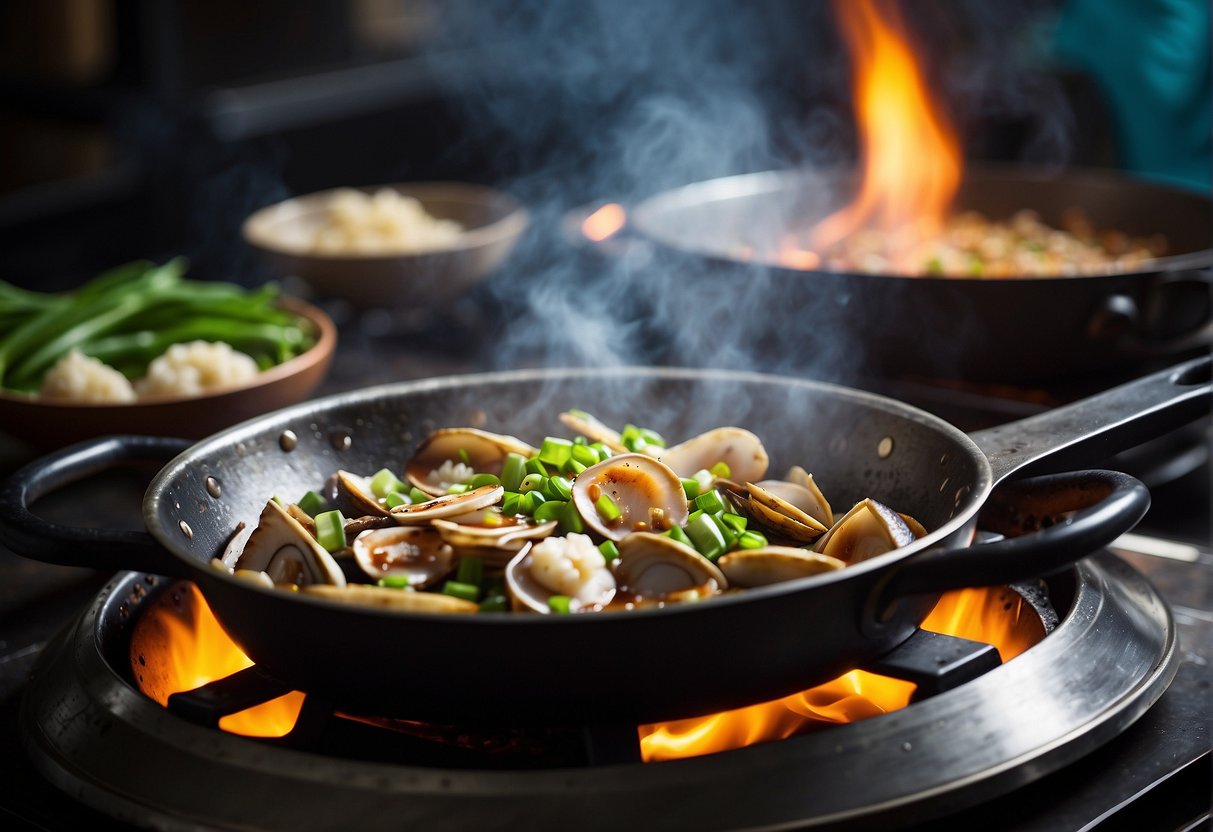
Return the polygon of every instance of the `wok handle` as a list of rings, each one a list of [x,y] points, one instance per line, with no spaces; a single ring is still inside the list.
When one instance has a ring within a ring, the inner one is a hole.
[[[29,463],[11,476],[0,488],[0,541],[18,555],[52,564],[118,570],[134,570],[179,577],[183,573],[175,558],[145,531],[116,530],[62,525],[49,522],[34,514],[29,507],[39,498],[80,480],[134,461],[149,460],[167,462],[193,444],[185,439],[138,436],[110,436],[77,444]]]
[[[967,587],[998,585],[1044,576],[1070,565],[1111,542],[1134,527],[1150,508],[1149,490],[1138,480],[1121,472],[1090,470],[1020,480],[996,489],[978,515],[979,528],[1004,535],[1002,539],[965,548],[923,552],[921,556],[910,559],[882,586],[876,610],[884,611],[894,599],[907,595],[930,594]]]
[[[1213,395],[1211,380],[1213,357],[1205,356],[1125,384],[1088,398],[1027,418],[971,434],[972,438],[989,460],[995,484],[1012,475],[1067,470],[1098,464],[1113,454],[1163,435],[1209,413]]]

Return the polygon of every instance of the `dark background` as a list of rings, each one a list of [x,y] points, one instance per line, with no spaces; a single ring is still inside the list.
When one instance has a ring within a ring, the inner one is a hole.
[[[287,196],[327,187],[410,180],[455,179],[506,187],[530,205],[561,209],[596,199],[632,196],[710,176],[788,165],[837,163],[854,157],[848,72],[828,4],[820,2],[713,0],[692,3],[388,0],[294,2],[219,0],[47,0],[0,6],[0,277],[31,288],[55,289],[73,286],[106,267],[140,257],[190,256],[194,275],[256,283],[272,277],[240,241],[239,225],[252,210]],[[1096,76],[1070,64],[1049,45],[1064,4],[1033,0],[1024,3],[914,2],[907,13],[933,78],[958,124],[968,158],[1124,168],[1113,112]]]

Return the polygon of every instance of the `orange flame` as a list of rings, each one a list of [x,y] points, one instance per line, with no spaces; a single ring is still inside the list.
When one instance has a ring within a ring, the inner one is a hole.
[[[180,603],[173,604],[164,599],[156,603],[139,621],[132,636],[132,661],[140,690],[165,707],[171,694],[193,690],[252,666],[253,662],[235,645],[221,627],[200,593],[193,584],[182,584]],[[296,723],[305,694],[295,691],[244,711],[222,717],[218,726],[225,731],[246,736],[265,737],[281,737],[289,733]]]
[[[642,759],[651,762],[708,754],[793,736],[827,724],[855,722],[905,707],[916,689],[914,684],[855,670],[829,683],[777,700],[703,717],[639,726]],[[997,646],[1004,662],[1024,651],[1045,635],[1035,611],[1015,593],[1005,588],[967,589],[945,594],[924,622],[923,628]]]
[[[624,207],[616,203],[607,203],[590,214],[582,223],[582,232],[589,239],[595,242],[600,242],[607,239],[620,231],[626,223],[627,217]]]
[[[781,263],[797,268],[812,268],[816,255],[863,229],[874,229],[887,233],[892,268],[912,271],[919,263],[915,248],[941,231],[962,173],[962,160],[958,141],[940,110],[932,102],[894,5],[873,0],[836,0],[834,7],[853,56],[855,106],[861,141],[860,167],[862,182],[859,194],[851,204],[821,221],[809,232],[808,251],[795,244],[781,254]]]

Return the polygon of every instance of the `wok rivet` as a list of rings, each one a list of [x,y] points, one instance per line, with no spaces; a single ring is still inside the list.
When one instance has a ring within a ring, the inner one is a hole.
[[[192,539],[193,533],[192,528],[183,520],[179,521],[179,526],[182,532],[187,538]]]
[[[298,441],[297,435],[291,430],[287,429],[282,432],[279,437],[279,447],[285,452],[291,452],[297,447]]]
[[[907,741],[902,743],[901,749],[906,752],[911,751],[913,747],[911,743]]]
[[[888,458],[892,454],[894,442],[892,438],[886,436],[879,441],[877,448],[877,454],[882,459]]]
[[[335,450],[340,451],[348,450],[352,444],[352,437],[348,431],[341,430],[333,432],[330,436],[330,443]]]
[[[221,494],[221,485],[219,481],[211,475],[206,478],[205,484],[207,492],[214,498],[219,498]]]

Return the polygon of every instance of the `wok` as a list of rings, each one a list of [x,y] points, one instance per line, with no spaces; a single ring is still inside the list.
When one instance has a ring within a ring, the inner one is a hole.
[[[679,369],[553,370],[462,376],[383,386],[322,399],[251,420],[192,446],[144,437],[116,437],[76,446],[25,466],[0,489],[0,533],[7,546],[23,555],[56,563],[140,570],[189,578],[197,584],[226,630],[264,672],[348,708],[426,719],[488,719],[509,722],[646,722],[703,713],[777,697],[825,681],[909,638],[944,589],[1009,582],[1061,568],[1134,526],[1148,506],[1148,492],[1133,479],[1109,472],[1084,472],[994,488],[1013,474],[1038,473],[1088,462],[1192,420],[1209,409],[1209,361],[1204,359],[1147,377],[1082,402],[972,436],[924,412],[887,398],[824,383],[746,373]],[[239,521],[255,521],[268,496],[302,494],[339,468],[369,472],[386,465],[399,470],[420,438],[437,426],[480,424],[535,440],[562,430],[555,414],[570,406],[584,407],[609,422],[640,421],[679,438],[722,424],[747,425],[765,440],[776,472],[795,462],[807,465],[836,507],[870,495],[918,518],[932,533],[914,544],[833,573],[664,609],[566,616],[392,614],[254,586],[209,566]],[[63,527],[47,523],[28,511],[31,501],[73,480],[124,461],[176,453],[150,484],[143,503],[146,533]],[[970,545],[983,505],[998,523],[1024,526],[1026,514],[1057,519],[1054,526],[991,544]]]
[[[1040,382],[1100,370],[1158,366],[1157,357],[1171,363],[1212,341],[1209,268],[1213,263],[1213,204],[1207,196],[1092,170],[1052,174],[1032,170],[980,168],[968,169],[955,201],[956,210],[976,210],[994,219],[1007,219],[1020,209],[1031,209],[1056,228],[1066,210],[1080,207],[1099,229],[1117,229],[1136,236],[1165,235],[1170,253],[1133,271],[1114,274],[1023,278],[953,278],[797,270],[773,264],[782,241],[790,231],[804,231],[850,200],[855,190],[852,175],[801,170],[770,171],[703,181],[652,196],[631,209],[628,240],[652,250],[652,266],[664,276],[681,276],[692,293],[752,298],[769,313],[769,329],[788,333],[788,348],[810,367],[814,355],[845,356],[845,364],[857,374],[930,376],[992,382]]]

